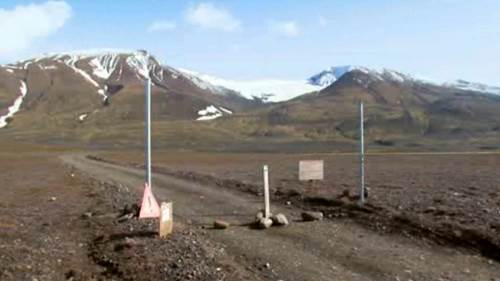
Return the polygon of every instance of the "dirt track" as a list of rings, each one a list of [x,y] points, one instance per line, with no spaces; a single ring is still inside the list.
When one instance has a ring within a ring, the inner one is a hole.
[[[210,240],[224,245],[226,253],[238,263],[251,269],[264,267],[269,262],[269,267],[257,274],[264,280],[429,280],[495,280],[500,277],[500,268],[497,263],[476,255],[439,246],[425,241],[393,235],[381,235],[347,221],[326,221],[310,223],[294,222],[288,228],[274,228],[267,231],[250,230],[245,224],[251,222],[256,211],[261,207],[260,200],[252,195],[196,183],[164,175],[154,174],[154,191],[161,200],[173,200],[176,220],[182,224],[209,227],[216,218],[228,220],[236,226],[224,231],[212,230],[207,231],[207,236]],[[81,155],[69,154],[62,157],[64,162],[101,180],[119,183],[139,192],[143,181],[143,171],[90,160]],[[298,220],[300,210],[284,206],[274,206],[274,212],[283,212],[294,220]]]

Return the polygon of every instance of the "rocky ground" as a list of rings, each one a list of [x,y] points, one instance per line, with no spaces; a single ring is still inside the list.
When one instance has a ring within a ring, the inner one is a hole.
[[[37,147],[25,147],[14,145],[0,153],[0,280],[279,280],[500,280],[499,264],[486,253],[486,258],[475,252],[479,249],[437,245],[430,235],[421,237],[411,232],[411,221],[402,222],[400,231],[390,231],[391,223],[398,220],[384,221],[387,210],[378,208],[373,185],[370,191],[370,206],[356,209],[352,192],[341,198],[323,196],[321,185],[299,191],[300,184],[285,177],[282,182],[289,182],[279,188],[279,169],[289,170],[295,160],[281,166],[276,162],[269,162],[273,177],[273,211],[285,213],[291,225],[285,227],[273,227],[267,230],[257,230],[248,226],[261,204],[258,171],[247,178],[238,178],[248,167],[262,162],[256,155],[246,155],[238,164],[222,153],[216,159],[199,154],[191,155],[191,160],[180,157],[174,160],[177,166],[173,166],[163,159],[155,169],[161,173],[154,175],[155,193],[159,199],[169,198],[174,201],[174,233],[166,239],[157,239],[155,220],[124,219],[123,213],[140,200],[143,171],[123,166],[130,160],[121,159],[120,165],[111,165],[85,158],[86,153],[59,148]],[[330,220],[303,222],[302,209],[323,211]],[[219,230],[211,228],[217,218],[230,223],[229,229]],[[190,161],[194,171],[179,169]],[[363,225],[378,226],[376,231],[357,225],[365,221]],[[488,175],[487,169],[477,164],[483,175]],[[224,171],[216,162],[222,160],[226,166]],[[118,160],[110,154],[105,154],[108,159]],[[421,231],[426,225],[414,225]],[[215,173],[219,168],[224,174]]]
[[[130,191],[127,187],[110,182],[99,181],[61,164],[55,155],[2,154],[2,169],[0,199],[0,280],[203,280],[245,280],[245,275],[240,272],[225,259],[223,250],[219,245],[209,242],[203,238],[203,231],[193,231],[192,227],[176,223],[174,233],[166,239],[158,239],[156,226],[154,220],[139,220],[135,218],[119,222],[118,218],[124,207],[136,203],[140,195]]]
[[[366,184],[368,188],[368,202],[362,209],[357,206],[358,194],[357,185],[358,161],[355,155],[310,154],[306,155],[294,154],[254,154],[190,153],[160,152],[155,155],[155,170],[160,172],[207,183],[211,182],[219,186],[249,192],[255,194],[262,194],[262,163],[270,166],[271,188],[274,200],[301,206],[305,208],[322,211],[330,218],[353,218],[362,224],[382,232],[396,232],[432,240],[442,244],[449,244],[474,249],[493,259],[500,260],[500,183],[497,168],[500,163],[500,154],[462,154],[373,154],[366,157]],[[301,182],[297,180],[298,161],[302,159],[325,159],[325,181]],[[105,159],[125,162],[140,167],[141,155],[134,153],[123,154],[107,153],[102,155]]]

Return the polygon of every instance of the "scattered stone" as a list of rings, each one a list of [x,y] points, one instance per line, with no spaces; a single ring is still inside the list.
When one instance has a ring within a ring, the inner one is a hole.
[[[258,223],[258,227],[261,229],[266,229],[271,227],[273,223],[273,221],[271,219],[267,218],[263,218],[261,219],[260,219]]]
[[[258,212],[257,212],[256,216],[255,214],[256,221],[260,221],[263,217],[264,219],[264,211],[260,211]]]
[[[214,229],[225,229],[229,227],[230,225],[229,223],[221,220],[215,220],[213,225]]]
[[[138,217],[140,212],[140,208],[139,205],[135,204],[128,205],[127,203],[123,209],[121,214],[122,216],[124,215],[133,214],[133,217]]]
[[[134,216],[134,214],[130,213],[129,214],[123,215],[118,218],[118,222],[123,222],[133,218]]]
[[[285,226],[289,224],[289,223],[285,215],[280,213],[276,215],[271,217],[271,219],[273,223],[273,225],[280,226]]]
[[[259,210],[261,211],[257,212],[256,217],[255,215],[256,221],[260,221],[263,217],[264,219],[265,211],[263,210]],[[272,215],[274,214],[270,213],[270,217],[274,216]]]
[[[302,212],[301,216],[302,216],[303,221],[311,221],[322,220],[323,218],[323,213],[321,212],[305,211],[307,212]]]
[[[50,197],[49,200],[50,201],[52,202],[57,200],[57,198],[55,197]]]
[[[143,244],[143,243],[137,240],[132,238],[126,237],[124,240],[124,244],[131,246],[129,247],[138,246],[142,246]]]
[[[437,208],[433,206],[430,206],[426,208],[424,212],[425,213],[432,213],[437,211]]]
[[[87,219],[91,218],[93,216],[92,212],[86,212],[82,214],[82,218]]]

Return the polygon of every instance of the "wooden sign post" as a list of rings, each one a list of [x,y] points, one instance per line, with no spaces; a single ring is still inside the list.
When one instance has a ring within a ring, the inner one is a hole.
[[[160,238],[164,238],[170,234],[172,233],[173,225],[173,203],[171,202],[165,203],[167,202],[162,202],[161,204],[160,211],[159,230],[159,234]]]
[[[268,166],[266,165],[263,166],[264,186],[264,201],[265,209],[264,217],[266,218],[270,218],[270,208],[269,189],[269,185]]]

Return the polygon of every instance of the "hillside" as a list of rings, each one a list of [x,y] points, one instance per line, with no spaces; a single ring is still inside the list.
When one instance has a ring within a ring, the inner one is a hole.
[[[241,93],[247,83],[231,89],[219,84],[220,80],[184,70],[181,71],[160,63],[144,51],[109,51],[91,52],[87,51],[47,55],[12,64],[0,66],[0,136],[22,140],[53,143],[68,142],[78,145],[106,146],[141,145],[143,122],[143,90],[146,77],[151,77],[153,83],[152,94],[152,110],[156,145],[183,148],[210,149],[315,151],[336,149],[353,150],[356,142],[358,122],[358,102],[364,101],[366,138],[371,146],[386,149],[393,147],[397,149],[497,149],[496,140],[500,132],[500,96],[492,94],[499,88],[461,80],[455,83],[437,83],[419,79],[396,71],[386,70],[379,71],[361,67],[346,66],[328,69],[306,80],[314,91],[281,102],[266,103],[259,99],[249,99],[248,93]],[[289,83],[282,90],[292,93],[306,89],[302,83]],[[276,84],[266,82],[257,83],[273,94]]]
[[[312,77],[310,81],[326,88],[314,93],[305,94],[285,102],[278,103],[267,109],[250,116],[220,120],[223,126],[244,127],[249,136],[281,140],[292,139],[304,147],[313,142],[319,150],[327,150],[328,142],[333,147],[343,147],[342,143],[353,149],[358,136],[359,117],[358,106],[361,100],[365,106],[365,132],[368,145],[374,149],[421,150],[454,150],[495,149],[499,148],[496,140],[500,132],[500,96],[483,92],[485,87],[477,88],[470,85],[481,85],[469,83],[469,87],[453,84],[440,84],[417,79],[401,73],[385,70],[381,72],[364,68],[353,68],[343,67],[332,71],[324,72]],[[488,87],[493,90],[497,88]]]

